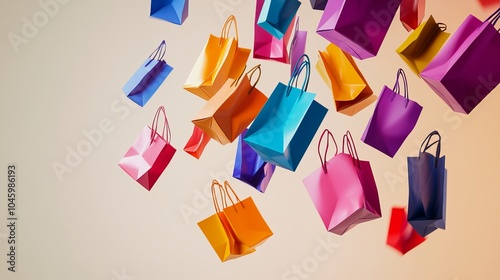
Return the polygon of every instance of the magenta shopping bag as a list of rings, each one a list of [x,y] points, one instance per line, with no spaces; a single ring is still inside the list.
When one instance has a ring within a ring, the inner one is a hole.
[[[254,40],[253,57],[257,59],[273,60],[284,63],[289,64],[289,56],[287,47],[290,39],[293,28],[293,20],[283,37],[279,39],[273,36],[260,26],[258,24],[258,19],[264,3],[264,0],[256,0],[256,11],[254,25]]]
[[[495,26],[500,16],[500,8],[486,20],[482,22],[473,15],[469,15],[452,35],[431,62],[421,71],[421,76],[424,80],[434,91],[453,111],[468,114],[500,83],[500,54],[499,50],[500,44],[500,35]]]
[[[393,157],[399,149],[405,140],[414,128],[417,122],[423,107],[416,102],[409,99],[408,86],[407,80],[404,71],[400,68],[397,75],[395,84],[392,90],[385,85],[380,95],[373,114],[369,121],[367,126],[361,138],[362,141],[389,156]],[[400,96],[400,88],[399,79],[401,76],[403,83],[404,94]]]
[[[138,136],[135,141],[118,164],[125,172],[149,191],[150,191],[160,176],[168,165],[175,154],[176,149],[170,145],[171,138],[171,134],[164,107],[160,106],[156,113],[151,126],[146,126]],[[163,115],[164,125],[160,135],[158,128],[161,115]]]
[[[292,75],[295,66],[300,58],[301,56],[305,54],[305,50],[307,37],[307,31],[299,30],[299,17],[297,17],[294,34],[291,44],[290,49],[290,64],[291,66],[290,69]]]
[[[348,132],[344,136],[342,153],[338,153],[336,142],[331,132],[325,129],[320,139],[318,145],[318,152],[322,166],[303,179],[303,183],[311,198],[327,230],[340,236],[358,224],[376,219],[381,217],[381,211],[377,187],[373,175],[369,161],[359,160],[351,134]],[[327,160],[327,155],[330,137],[335,145],[336,153],[331,159]],[[326,134],[327,139],[326,147],[323,154],[319,146]]]
[[[401,0],[331,0],[328,1],[316,31],[318,34],[358,59],[363,59],[376,56],[380,48],[397,10]]]

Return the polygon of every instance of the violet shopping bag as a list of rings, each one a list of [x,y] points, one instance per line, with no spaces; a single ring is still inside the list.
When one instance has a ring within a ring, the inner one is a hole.
[[[270,34],[264,29],[258,25],[258,19],[264,3],[264,0],[256,0],[256,11],[254,21],[254,38],[253,57],[257,59],[272,60],[288,64],[289,62],[289,54],[287,49],[290,39],[293,27],[293,20],[283,37],[279,39]]]
[[[357,154],[351,134],[348,131],[343,138],[342,153],[338,153],[338,149],[333,135],[330,131],[325,130],[320,139],[318,145],[318,152],[322,166],[303,179],[303,183],[321,218],[327,230],[338,235],[342,235],[350,229],[361,223],[373,220],[381,217],[381,210],[377,187],[369,162],[360,160]],[[330,137],[335,145],[336,151],[332,158],[327,161],[327,155]],[[323,153],[320,148],[324,136],[327,137],[325,149]],[[348,152],[344,149],[347,148]]]
[[[122,90],[127,96],[127,97],[140,106],[143,107],[158,89],[171,72],[174,69],[163,60],[166,50],[166,44],[164,39],[159,46],[139,68],[124,86]]]
[[[180,25],[184,22],[188,15],[189,0],[151,0],[151,7],[150,16],[161,19]]]
[[[295,16],[301,4],[301,2],[297,0],[264,0],[261,8],[259,13],[259,17],[257,21],[257,24],[270,34],[279,39],[283,38],[292,23]]]
[[[500,16],[500,8],[483,22],[474,16],[470,14],[451,36],[439,52],[421,73],[421,77],[433,90],[453,111],[465,114],[469,114],[500,82],[500,54],[498,50],[500,46],[500,35],[495,26]]]
[[[400,0],[329,0],[322,15],[316,31],[318,34],[358,59],[363,59],[376,56],[382,44],[400,4]]]
[[[292,75],[295,66],[302,55],[305,54],[306,43],[307,37],[307,31],[301,30],[299,30],[299,18],[298,16],[295,25],[295,29],[290,48],[290,64],[291,66],[290,69]]]
[[[385,85],[379,97],[372,116],[369,121],[361,138],[363,142],[391,157],[395,155],[405,140],[414,128],[417,122],[423,108],[416,102],[409,99],[409,92],[407,80],[404,71],[400,68],[397,73],[396,81],[392,90]],[[404,94],[401,96],[401,87],[403,87]],[[400,85],[400,76],[402,79],[403,86]]]
[[[216,213],[197,223],[199,227],[222,262],[255,252],[255,249],[250,248],[239,241],[230,225],[226,216],[223,210],[224,204],[226,204],[227,195],[225,190],[221,184],[217,181],[213,180],[211,188],[213,202]],[[219,190],[220,196],[220,203],[217,197],[217,190]]]
[[[439,228],[445,229],[446,213],[446,205],[447,171],[445,168],[445,156],[441,156],[441,135],[436,131],[432,131],[426,138],[421,145],[418,157],[408,157],[409,202],[408,203],[408,221],[419,234],[424,237]],[[434,145],[436,146],[436,152],[434,155],[426,151]],[[430,143],[433,136],[437,136],[438,140]]]
[[[145,188],[150,191],[172,159],[176,150],[171,144],[171,133],[164,107],[160,106],[157,110],[151,126],[146,126],[139,135],[121,160],[118,165],[130,176]],[[160,135],[158,128],[162,115],[164,124]]]
[[[240,136],[238,139],[238,143],[233,171],[233,177],[249,185],[263,193],[265,192],[274,173],[276,166],[270,163],[265,162],[243,139],[245,136],[248,129],[246,129]]]
[[[325,116],[329,110],[314,100],[316,94],[307,92],[307,88],[310,74],[310,62],[307,55],[303,55],[295,67],[296,68],[287,85],[279,83],[250,127],[247,132],[244,141],[257,152],[261,158],[270,163],[292,171],[295,171]],[[298,88],[294,86],[300,74],[305,68],[305,78],[302,87]]]

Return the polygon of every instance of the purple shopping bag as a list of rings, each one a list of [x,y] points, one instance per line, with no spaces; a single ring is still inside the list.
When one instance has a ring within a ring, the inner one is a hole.
[[[326,6],[316,31],[319,35],[325,38],[353,56],[359,59],[363,59],[376,56],[398,9],[401,0],[329,0]]]
[[[424,80],[434,91],[453,111],[461,113],[468,114],[500,83],[500,54],[499,50],[500,44],[500,35],[494,26],[500,17],[500,8],[486,20],[482,22],[473,15],[469,15],[428,65],[421,71],[421,76]]]
[[[303,179],[303,183],[311,198],[327,230],[338,235],[342,235],[350,229],[361,223],[373,220],[381,217],[381,210],[378,192],[371,168],[370,163],[366,161],[359,160],[350,131],[344,137],[342,153],[338,153],[337,145],[333,136],[328,130],[325,130],[322,135],[318,144],[318,152],[322,166]],[[331,159],[327,161],[327,154],[330,138],[332,138],[336,148],[336,153]],[[324,154],[320,151],[320,145],[325,134],[327,135],[327,142]],[[348,153],[343,150],[347,147]]]
[[[307,31],[305,31],[299,30],[299,17],[297,17],[295,28],[294,36],[293,37],[290,48],[290,63],[291,67],[290,68],[291,74],[293,74],[294,67],[297,63],[300,57],[304,54],[305,54],[305,50],[307,37]]]
[[[311,5],[313,9],[318,10],[324,10],[328,1],[329,0],[310,0]]]
[[[417,122],[423,107],[416,102],[409,99],[408,92],[408,84],[404,71],[400,68],[397,75],[396,82],[392,90],[385,85],[380,95],[373,114],[369,121],[364,133],[361,138],[362,141],[389,156],[393,157],[399,149],[405,140],[414,128]],[[401,76],[403,81],[404,95],[400,95],[400,88],[399,79]]]

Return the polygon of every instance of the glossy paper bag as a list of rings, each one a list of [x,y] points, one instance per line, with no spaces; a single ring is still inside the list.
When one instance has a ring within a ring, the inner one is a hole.
[[[266,102],[267,98],[256,86],[260,78],[261,72],[260,64],[236,80],[229,79],[222,87],[215,96],[208,100],[192,121],[197,126],[206,132],[213,139],[222,144],[232,143],[248,126],[255,118]],[[254,82],[251,82],[251,78],[256,71],[258,71],[258,76]]]
[[[420,76],[421,71],[431,62],[434,57],[440,50],[450,35],[450,33],[445,32],[446,28],[446,25],[437,23],[431,15],[428,20],[420,24],[408,37],[396,51],[414,73]]]
[[[484,23],[472,15],[468,16],[454,33],[450,37],[439,52],[421,73],[421,77],[434,91],[453,111],[465,114],[469,114],[500,82],[500,53],[497,49],[500,45],[500,34],[495,26],[499,18],[500,8],[487,19]]]
[[[355,57],[359,59],[363,59],[376,56],[382,44],[400,4],[400,0],[330,0],[327,3],[317,28],[316,32],[321,36],[338,46],[343,50]]]
[[[432,131],[423,142],[418,157],[408,157],[409,202],[408,203],[408,221],[419,234],[424,237],[439,228],[445,229],[446,207],[446,183],[447,172],[445,168],[445,157],[440,157],[441,147],[441,137],[437,131]],[[435,155],[431,154],[426,151],[434,145],[436,145],[436,151]],[[434,135],[439,139],[431,143],[430,142]]]
[[[298,0],[264,0],[262,7],[260,11],[258,19],[256,23],[270,34],[279,39],[283,38],[283,37],[289,28],[301,4]]]
[[[304,61],[298,60],[301,64],[296,66],[296,70],[290,79],[288,86],[280,83],[276,87],[268,100],[250,127],[243,140],[256,151],[263,160],[270,163],[292,171],[295,171],[328,110],[323,106],[314,100],[316,94],[307,92],[307,85],[309,80],[310,70],[309,58],[304,54]],[[306,75],[302,88],[293,87],[299,75],[304,68],[306,69]]]
[[[188,15],[189,0],[151,0],[151,7],[150,16],[161,19],[180,25],[184,22]]]
[[[172,159],[177,150],[170,145],[171,135],[164,107],[160,106],[157,111],[152,123],[150,127],[146,126],[120,161],[118,165],[130,176],[145,188],[150,191]],[[158,126],[161,115],[163,115],[164,123],[161,134],[159,135]]]
[[[186,144],[183,150],[197,159],[199,159],[201,156],[205,148],[209,142],[211,138],[211,137],[200,128],[198,126],[194,125],[193,131],[191,136]]]
[[[361,138],[363,142],[391,157],[395,155],[405,140],[414,128],[417,122],[423,107],[416,102],[409,99],[409,91],[406,76],[403,70],[399,68],[396,80],[396,82],[392,90],[385,85],[379,97],[372,116],[369,121]],[[403,87],[403,95],[401,95],[400,88]],[[402,79],[402,85],[400,85],[400,76]]]
[[[272,60],[277,61],[283,63],[289,63],[289,57],[288,46],[292,32],[293,28],[293,20],[283,37],[279,39],[270,34],[257,23],[262,7],[264,3],[264,0],[256,0],[256,11],[254,25],[254,40],[253,57],[257,59]]]
[[[236,18],[231,15],[226,21],[219,37],[211,34],[208,40],[191,71],[184,85],[184,89],[208,101],[214,95],[215,95],[228,79],[237,79],[243,71],[251,51],[250,49],[242,48],[238,46],[238,32]],[[229,37],[230,27],[234,24],[236,35],[233,37]]]
[[[266,162],[242,139],[246,136],[247,129],[238,137],[238,143],[233,171],[233,177],[251,186],[260,192],[264,193],[266,190],[275,170],[275,165]]]
[[[139,68],[124,86],[122,90],[127,96],[127,97],[140,106],[143,107],[158,89],[173,69],[173,68],[166,63],[163,59],[166,49],[166,44],[163,40],[159,46]]]
[[[373,96],[373,92],[366,80],[353,59],[352,56],[333,44],[329,44],[324,51],[319,51],[319,58],[316,67],[321,77],[331,90],[337,111],[351,116],[365,108],[376,100],[376,96]]]
[[[381,211],[377,188],[369,162],[359,160],[355,147],[349,132],[344,137],[342,153],[337,153],[337,147],[333,135],[327,130],[325,130],[318,144],[318,153],[320,157],[321,167],[303,179],[303,183],[327,230],[338,235],[342,235],[350,229],[361,223],[373,220],[381,217]],[[334,156],[327,161],[327,154],[329,143],[329,137],[335,142],[336,152]],[[321,139],[327,134],[327,142],[325,151],[323,154],[320,149]]]
[[[419,245],[427,239],[419,235],[407,221],[407,215],[406,211],[404,207],[393,207],[391,212],[390,223],[386,240],[386,244],[392,247],[398,251],[403,255],[414,248]]]

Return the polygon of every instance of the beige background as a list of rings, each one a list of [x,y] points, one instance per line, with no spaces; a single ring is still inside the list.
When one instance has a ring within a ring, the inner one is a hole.
[[[353,117],[348,117],[335,112],[331,94],[313,67],[309,90],[318,93],[317,100],[330,110],[320,129],[329,128],[338,138],[348,129],[353,133],[360,156],[370,161],[377,181],[383,213],[383,218],[356,227],[343,236],[327,233],[301,182],[303,178],[320,166],[316,152],[317,135],[296,172],[277,169],[266,194],[262,194],[234,179],[230,180],[241,197],[252,196],[275,234],[253,254],[224,263],[220,262],[196,224],[214,212],[212,203],[201,193],[208,189],[211,179],[230,179],[236,143],[224,146],[212,141],[199,161],[181,151],[193,129],[190,121],[202,104],[202,100],[181,88],[210,33],[218,34],[226,17],[232,12],[237,17],[241,46],[252,48],[253,34],[254,0],[191,0],[189,18],[181,27],[149,17],[149,1],[68,1],[15,52],[8,38],[9,31],[20,35],[24,17],[30,19],[43,9],[36,0],[12,1],[1,0],[0,5],[0,68],[1,78],[0,125],[2,132],[0,147],[0,221],[0,279],[140,280],[186,279],[499,279],[498,254],[500,248],[498,159],[500,155],[498,126],[500,97],[498,87],[468,116],[453,113],[426,85],[412,73],[394,51],[408,35],[396,17],[377,57],[357,62],[377,96],[384,85],[393,85],[397,67],[407,70],[411,97],[425,107],[419,123],[395,157],[391,159],[358,141],[373,110],[373,105]],[[391,206],[407,204],[406,156],[415,155],[423,138],[435,128],[444,136],[442,153],[447,156],[448,180],[447,229],[432,233],[426,242],[404,256],[385,244]],[[151,192],[147,192],[120,169],[117,163],[144,126],[149,124],[158,105],[164,105],[171,123],[174,147],[179,151]],[[123,98],[122,86],[163,38],[167,41],[166,61],[175,69],[144,109]],[[17,273],[6,272],[6,170],[9,163],[18,164],[18,230]],[[485,19],[495,8],[482,9],[476,1],[441,0],[427,2],[427,12],[454,31],[469,13]],[[76,165],[59,180],[52,166],[56,161],[64,165],[68,147],[74,149],[86,141],[83,131],[97,130],[103,121],[109,128]],[[304,0],[299,11],[302,29],[309,30],[307,50],[314,66],[317,60],[317,52],[329,43],[314,32],[321,15]],[[249,67],[262,62],[263,76],[258,85],[268,96],[278,82],[288,82],[289,65],[250,58]],[[334,243],[328,252],[320,245],[326,242]],[[301,267],[303,275],[293,274],[293,266]]]

